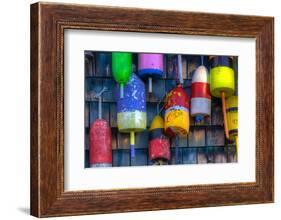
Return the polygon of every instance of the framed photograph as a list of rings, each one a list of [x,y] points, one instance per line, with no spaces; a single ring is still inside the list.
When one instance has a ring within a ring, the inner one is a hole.
[[[274,19],[270,17],[201,13],[67,4],[45,3],[31,4],[31,215],[42,217],[153,210],[261,203],[273,203],[274,193],[274,29]]]

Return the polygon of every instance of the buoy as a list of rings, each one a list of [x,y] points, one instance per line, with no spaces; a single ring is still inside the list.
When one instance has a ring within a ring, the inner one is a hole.
[[[229,135],[228,126],[226,115],[226,109],[225,98],[229,97],[233,95],[235,90],[235,86],[234,71],[232,67],[233,65],[232,58],[225,56],[213,56],[211,57],[210,58],[211,62],[210,79],[210,89],[212,96],[217,97],[222,99],[222,107],[224,122],[225,134],[227,139],[229,139]]]
[[[97,76],[101,76],[103,75],[110,76],[111,74],[111,62],[112,58],[111,57],[111,53],[107,52],[98,52],[100,53],[96,53],[96,64],[95,62],[96,67],[96,71],[95,75]]]
[[[102,108],[101,97],[102,93],[106,91],[105,87],[100,93],[95,96],[98,97],[99,101],[98,106],[98,119],[94,122],[92,124],[90,128],[90,146],[89,150],[90,154],[90,167],[111,167],[112,165],[112,142],[111,129],[107,121],[103,119],[102,118]]]
[[[135,157],[135,151],[134,147],[135,143],[135,132],[140,132],[146,129],[147,122],[146,115],[147,117],[146,110],[146,104],[145,87],[144,83],[140,80],[136,74],[132,74],[131,78],[124,88],[124,96],[122,99],[118,93],[117,95],[117,123],[119,131],[125,133],[130,133],[130,138],[131,160],[131,164]]]
[[[189,98],[185,91],[184,90],[181,84],[179,84],[167,94],[165,101],[164,110],[165,108],[164,125],[164,129],[166,134],[171,137],[180,136],[185,136],[188,134],[189,130]]]
[[[237,152],[238,148],[238,96],[232,96],[226,99],[226,111],[227,119],[229,130],[229,138],[231,141],[235,141],[236,147],[236,153],[239,153]]]
[[[149,159],[159,165],[164,164],[168,161],[170,160],[170,143],[169,139],[164,133],[164,122],[163,118],[159,115],[156,115],[153,120],[151,124],[151,126],[149,130]]]
[[[206,67],[202,65],[195,70],[195,71],[192,78],[191,93],[191,116],[195,118],[195,122],[198,123],[202,121],[204,117],[212,115],[211,114],[211,99],[209,81],[208,71]]]
[[[122,52],[113,52],[112,55],[112,70],[113,76],[117,83],[120,84],[120,97],[123,98],[124,94],[124,87],[129,80],[130,80],[132,73],[132,53]]]
[[[227,98],[226,102],[226,106],[227,118],[229,129],[229,139],[231,140],[235,140],[236,136],[238,136],[238,96],[232,96],[228,98]]]
[[[163,54],[141,53],[138,56],[138,75],[142,78],[148,78],[149,86],[149,93],[153,92],[152,91],[152,79],[156,78],[160,78],[163,77]]]

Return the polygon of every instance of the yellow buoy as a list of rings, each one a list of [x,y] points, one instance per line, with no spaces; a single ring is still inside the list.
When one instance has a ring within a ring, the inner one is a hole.
[[[220,98],[221,96],[221,94],[222,90],[225,94],[225,97],[228,97],[234,94],[235,88],[234,75],[234,71],[231,67],[223,66],[217,66],[211,69],[210,83],[210,86],[211,94],[216,97]]]
[[[157,115],[154,117],[149,130],[150,131],[161,128],[164,128],[164,122],[163,118],[159,115]]]
[[[238,96],[230,96],[226,101],[226,105],[227,119],[229,131],[229,136],[230,140],[235,140],[236,136],[238,136]]]
[[[226,109],[225,98],[229,97],[233,95],[235,90],[235,86],[234,71],[232,67],[232,58],[231,58],[227,56],[213,56],[209,58],[211,59],[210,81],[210,89],[212,96],[217,97],[222,99],[222,106],[224,121],[225,134],[227,139],[229,139],[228,122],[227,124],[226,113]]]
[[[229,131],[229,139],[233,141],[235,141],[236,147],[236,155],[238,152],[238,113],[238,96],[230,96],[226,101],[226,110],[227,120]]]

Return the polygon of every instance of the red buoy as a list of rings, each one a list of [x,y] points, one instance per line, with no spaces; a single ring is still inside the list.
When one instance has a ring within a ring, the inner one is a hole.
[[[164,108],[165,110],[165,122],[164,126],[165,132],[168,136],[172,137],[176,137],[177,135],[181,136],[185,136],[188,134],[189,130],[189,98],[185,91],[184,90],[181,84],[179,84],[179,85],[170,91],[166,97]]]
[[[101,96],[103,92],[107,91],[107,90],[105,87],[100,93],[95,96],[99,98],[98,107],[98,112],[99,116],[97,120],[93,123],[92,124],[90,128],[90,150],[89,148],[90,154],[90,167],[111,167],[112,165],[112,142],[111,129],[108,122],[106,120],[102,119],[102,109]]]
[[[166,162],[170,160],[170,143],[169,139],[164,133],[164,121],[162,117],[158,115],[156,116],[155,116],[152,122],[151,126],[149,130],[149,158],[151,161],[158,162],[158,164],[160,164],[163,162],[161,161]]]
[[[112,166],[112,146],[111,129],[108,123],[103,119],[97,119],[92,125],[90,129],[90,166],[93,167],[97,167],[97,166],[101,167]]]

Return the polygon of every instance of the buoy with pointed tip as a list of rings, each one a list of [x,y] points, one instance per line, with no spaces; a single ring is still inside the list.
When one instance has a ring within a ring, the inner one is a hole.
[[[146,129],[147,122],[146,115],[146,104],[145,87],[144,83],[140,80],[136,74],[132,74],[130,81],[125,85],[124,90],[124,96],[122,99],[119,92],[117,95],[117,123],[119,132],[126,133],[130,133],[130,138],[131,160],[131,165],[135,157],[135,151],[134,147],[135,143],[135,132],[140,132]]]
[[[122,52],[113,52],[112,55],[112,70],[113,76],[116,81],[120,86],[120,97],[123,98],[124,96],[124,87],[129,80],[130,80],[132,73],[132,53]]]
[[[233,66],[233,62],[231,57],[225,56],[213,56],[209,58],[211,62],[210,79],[210,89],[212,96],[217,97],[222,99],[222,108],[224,121],[225,135],[227,139],[229,139],[228,122],[227,124],[226,109],[225,98],[229,97],[233,95],[235,90],[235,82],[234,71],[232,67]]]
[[[90,167],[111,167],[112,165],[112,142],[111,129],[108,122],[106,120],[102,119],[102,108],[101,97],[102,93],[106,91],[106,89],[104,89],[95,97],[98,97],[99,101],[98,108],[98,115],[99,115],[98,119],[94,122],[92,124],[90,128],[90,146],[89,150],[90,154],[89,160],[90,164]]]
[[[181,84],[179,84],[167,94],[165,101],[164,110],[165,108],[164,125],[164,129],[166,134],[171,137],[181,136],[185,136],[188,134],[189,130],[189,98],[185,91],[184,90]]]
[[[229,129],[229,138],[231,141],[235,141],[236,147],[236,153],[239,153],[237,152],[238,148],[238,96],[230,96],[226,101],[226,109],[227,121]]]
[[[148,78],[149,86],[149,93],[153,92],[152,91],[152,79],[156,78],[160,78],[163,77],[163,54],[144,53],[140,53],[139,55],[138,53],[138,75],[142,78]]]
[[[151,126],[149,130],[149,159],[157,164],[164,164],[168,161],[170,160],[170,143],[169,139],[164,133],[164,122],[163,118],[159,115],[156,115],[153,120],[151,124]]]
[[[233,141],[235,140],[236,136],[238,136],[238,96],[232,96],[226,99],[226,106],[227,118],[229,129],[229,139]]]
[[[200,123],[203,119],[204,117],[212,115],[211,114],[211,99],[209,81],[209,77],[207,68],[205,66],[201,65],[195,71],[192,77],[191,94],[191,117],[195,117],[195,121],[196,123]]]

